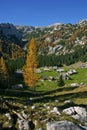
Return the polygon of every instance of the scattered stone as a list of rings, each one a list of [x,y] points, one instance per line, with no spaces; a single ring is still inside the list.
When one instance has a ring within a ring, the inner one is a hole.
[[[48,104],[43,104],[44,107],[48,106],[46,105]]]
[[[52,81],[56,79],[52,76],[50,76],[48,77],[49,81]]]
[[[47,109],[50,109],[50,106],[47,106]]]
[[[77,74],[77,71],[75,70],[70,70],[67,72],[69,75],[76,74]]]
[[[36,71],[37,74],[41,73],[41,71],[42,70],[38,69]]]
[[[79,87],[79,84],[77,83],[73,83],[72,82],[71,87]]]
[[[30,100],[33,100],[33,98],[30,98]]]
[[[34,122],[34,123],[36,127],[38,123],[36,119]]]
[[[60,100],[55,100],[56,103],[60,102],[58,101]]]
[[[10,121],[12,119],[10,113],[6,113],[5,115]]]
[[[64,104],[69,104],[74,103],[70,100],[66,100],[65,102],[64,100]]]
[[[32,109],[35,109],[35,106],[31,106]]]
[[[25,110],[27,107],[28,106],[24,106]]]
[[[54,113],[58,115],[62,115],[61,114],[56,106],[55,108],[54,106],[53,110],[52,110],[48,112],[49,114]]]
[[[53,110],[56,114],[61,115],[60,111],[59,113],[58,107],[54,107]]]

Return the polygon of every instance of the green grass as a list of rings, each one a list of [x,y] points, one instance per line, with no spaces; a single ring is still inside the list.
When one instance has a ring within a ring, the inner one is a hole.
[[[71,76],[70,76],[72,80],[66,80],[65,83],[67,84],[74,83],[78,82],[76,83],[86,83],[87,85],[87,68],[78,68],[77,70],[76,68],[77,74],[75,74]]]
[[[41,81],[37,83],[39,84],[37,86],[39,87],[36,87],[36,91],[47,91],[52,90],[58,88],[57,83],[57,82],[52,81],[54,82],[46,80],[45,81]]]
[[[71,80],[64,80],[66,86],[70,85],[72,83],[80,83],[87,84],[87,68],[78,68],[76,69],[77,73],[77,74],[70,75]],[[45,80],[42,82],[43,81],[39,81],[37,85],[38,87],[35,89],[38,91],[46,91],[58,88],[57,81],[58,80],[52,81]],[[48,76],[53,76],[54,78],[58,78],[59,77],[59,73],[58,73],[55,71],[54,70],[48,71],[47,72],[43,70],[42,73],[38,74],[38,77],[45,76],[48,78],[50,77]],[[70,70],[72,68],[67,68],[69,67],[65,68],[66,71]]]
[[[39,78],[40,76],[44,76],[45,75],[47,77],[51,76],[58,77],[59,74],[55,71],[52,69],[48,71],[41,70],[43,71],[39,74],[38,73]]]

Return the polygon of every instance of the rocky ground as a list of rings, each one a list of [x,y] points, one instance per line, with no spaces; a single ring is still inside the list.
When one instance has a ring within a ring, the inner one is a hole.
[[[66,107],[64,108],[60,108],[58,104],[59,104],[60,101],[57,99],[52,102],[42,102],[38,104],[33,102],[33,100],[32,98],[28,98],[30,99],[24,101],[24,104],[22,101],[22,103],[17,100],[13,100],[13,102],[10,98],[10,100],[0,100],[1,105],[0,108],[1,109],[0,114],[0,126],[2,130],[4,129],[8,129],[15,130],[15,129],[20,130],[87,130],[87,111],[86,107],[74,105],[74,103],[70,100],[65,100],[64,103]]]

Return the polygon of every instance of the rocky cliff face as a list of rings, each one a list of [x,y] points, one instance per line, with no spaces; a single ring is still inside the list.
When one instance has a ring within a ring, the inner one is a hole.
[[[22,35],[21,34],[16,28],[13,24],[6,23],[2,23],[1,25],[0,23],[0,34],[3,34],[4,38],[5,37],[10,41],[15,42],[15,43],[19,41],[19,44],[21,44],[22,39]]]
[[[28,33],[33,32],[31,31],[35,30],[35,27],[31,26],[15,26],[16,28],[23,36],[27,34]]]
[[[31,29],[28,31],[23,35],[23,39],[26,41],[30,41],[30,40],[33,36],[36,40],[37,41],[40,54],[44,54],[44,51],[46,55],[54,54],[58,55],[62,54],[65,55],[66,53],[70,53],[74,52],[76,48],[78,48],[79,45],[81,49],[85,44],[86,46],[87,42],[87,20],[83,20],[79,22],[80,23],[74,24],[75,25],[68,23],[70,24],[65,24],[55,23],[55,24],[44,27],[39,27]]]
[[[0,56],[3,56],[5,58],[9,58],[14,57],[12,56],[14,51],[14,56],[19,57],[20,55],[21,57],[22,52],[24,54],[22,47],[23,42],[22,41],[22,34],[18,31],[14,25],[7,23],[4,23],[0,24]]]

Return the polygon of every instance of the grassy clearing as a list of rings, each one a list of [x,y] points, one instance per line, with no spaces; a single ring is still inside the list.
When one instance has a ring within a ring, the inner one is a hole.
[[[58,73],[52,69],[48,71],[45,71],[41,69],[43,71],[39,74],[38,75],[39,77],[45,75],[47,77],[52,76],[57,77],[58,75]]]
[[[75,74],[71,76],[71,80],[66,80],[65,82],[66,84],[75,83],[86,83],[87,85],[87,68],[78,68],[77,70],[76,68],[77,74]]]
[[[57,83],[57,82],[50,81],[46,80],[46,81],[39,82],[37,86],[38,86],[36,89],[36,91],[47,91],[52,90],[58,88]]]
[[[70,75],[71,80],[64,80],[65,84],[67,87],[70,86],[71,83],[77,83],[82,84],[80,83],[87,84],[87,68],[76,68],[77,74]],[[46,80],[42,81],[39,81],[37,85],[38,87],[35,89],[38,91],[47,91],[52,90],[58,88],[58,87],[57,83],[58,85],[57,80],[52,81]],[[49,77],[50,76],[52,76],[56,79],[58,79],[59,75],[59,73],[53,70],[49,71],[47,71],[47,72],[43,70],[42,73],[38,74],[38,77],[46,76],[47,80]],[[72,68],[68,67],[66,69],[65,67],[65,72],[66,72]]]

